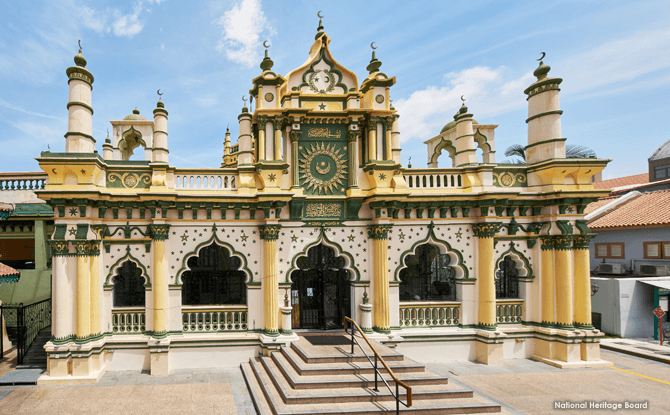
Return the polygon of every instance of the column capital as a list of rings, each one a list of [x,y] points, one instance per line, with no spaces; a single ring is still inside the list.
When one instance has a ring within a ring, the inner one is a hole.
[[[148,228],[151,239],[158,241],[163,241],[169,238],[169,232],[170,224],[149,224]]]
[[[553,240],[554,250],[573,250],[573,242],[575,235],[554,235]]]
[[[381,119],[381,117],[377,116],[370,116],[369,118],[369,122],[370,124],[374,124],[378,123]]]
[[[103,224],[96,224],[90,226],[91,230],[96,234],[98,238],[102,239],[107,228],[107,225]]]
[[[475,237],[482,238],[492,238],[500,228],[502,225],[502,223],[496,222],[484,222],[482,223],[477,223],[472,225],[473,232]]]
[[[577,250],[588,250],[590,246],[590,240],[594,238],[595,238],[595,234],[579,234],[573,236],[574,240],[574,249]]]
[[[273,117],[272,116],[273,123],[274,121],[274,126],[275,130],[281,129],[281,127],[284,121],[284,116],[282,115],[277,115]]]
[[[89,240],[74,240],[73,243],[75,250],[75,256],[88,256],[90,255],[90,251],[91,245]]]
[[[293,144],[293,142],[297,142],[301,135],[301,131],[297,130],[291,130],[289,136],[290,136],[290,140]]]
[[[361,134],[360,131],[348,131],[347,139],[349,143],[355,142]]]
[[[373,239],[380,240],[387,240],[389,232],[393,225],[368,225],[368,237]]]
[[[258,226],[260,234],[260,238],[263,240],[277,240],[282,226],[277,224],[272,225],[262,225]]]
[[[53,256],[66,256],[68,255],[69,247],[68,241],[64,240],[50,240],[49,242]]]
[[[554,249],[553,236],[551,235],[542,235],[539,237],[541,241],[541,250],[545,251],[552,250]]]
[[[263,124],[267,123],[268,119],[268,116],[264,115],[257,115],[256,118],[256,122],[257,124],[261,123]]]
[[[100,254],[100,241],[94,240],[89,240],[89,255],[92,256],[99,256]]]

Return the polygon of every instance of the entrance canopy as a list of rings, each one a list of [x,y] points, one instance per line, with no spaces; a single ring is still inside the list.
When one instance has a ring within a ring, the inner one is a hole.
[[[658,279],[650,280],[638,280],[639,282],[668,290],[670,290],[670,278],[666,278],[668,279],[664,279],[660,280]]]

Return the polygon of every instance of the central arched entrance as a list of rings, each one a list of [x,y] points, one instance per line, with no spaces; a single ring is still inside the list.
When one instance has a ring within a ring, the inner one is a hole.
[[[298,269],[291,273],[292,287],[293,327],[303,329],[320,329],[325,330],[342,329],[344,316],[351,316],[350,287],[348,273],[344,268],[344,258],[336,256],[334,249],[323,244],[319,244],[309,249],[306,256],[299,257],[296,263]]]

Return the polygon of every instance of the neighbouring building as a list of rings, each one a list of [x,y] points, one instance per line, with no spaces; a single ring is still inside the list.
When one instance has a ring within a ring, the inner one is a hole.
[[[437,359],[477,360],[491,365],[510,358],[534,358],[563,367],[600,365],[599,333],[591,325],[590,234],[583,215],[587,204],[608,193],[594,188],[589,179],[608,164],[604,159],[566,159],[559,103],[560,78],[549,77],[550,67],[541,62],[534,73],[537,79],[524,91],[528,99],[527,165],[495,164],[494,125],[477,124],[464,104],[443,131],[429,142],[430,168],[414,169],[401,166],[400,116],[390,103],[395,78],[380,71],[382,64],[374,52],[362,83],[355,73],[339,64],[329,51],[330,38],[320,25],[306,62],[285,75],[275,74],[267,49],[259,76],[252,80],[253,105],[240,111],[238,143],[232,145],[227,133],[222,166],[208,169],[177,168],[168,162],[168,106],[160,98],[149,120],[137,110],[112,124],[111,135],[98,147],[92,133],[92,74],[80,49],[67,73],[69,86],[68,125],[63,152],[43,152],[37,161],[48,176],[45,188],[35,193],[54,210],[54,232],[50,235],[53,275],[53,339],[47,343],[48,371],[42,381],[70,379],[96,380],[104,370],[149,370],[156,375],[182,368],[230,366],[294,340],[294,329],[341,329],[345,315],[355,319],[370,335],[411,356],[432,355]],[[453,168],[436,168],[434,162],[444,149],[453,160]],[[141,162],[130,158],[135,152],[145,155]]]

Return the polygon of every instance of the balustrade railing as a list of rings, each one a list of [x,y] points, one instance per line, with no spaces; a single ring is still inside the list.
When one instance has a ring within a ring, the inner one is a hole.
[[[523,315],[523,300],[507,300],[507,301],[498,299],[496,305],[496,323],[501,324],[508,324],[521,323]]]
[[[410,170],[405,170],[403,174],[409,188],[416,189],[438,189],[463,188],[463,183],[462,174],[454,172],[442,171],[436,171],[432,172],[427,169],[419,172],[414,172]]]
[[[461,303],[415,302],[417,303],[400,303],[400,328],[429,327],[446,327],[459,325]]]
[[[237,189],[238,183],[238,175],[236,171],[222,172],[220,168],[215,171],[208,172],[204,171],[177,171],[175,174],[175,189],[180,190],[194,190],[201,191],[224,190],[233,190]]]
[[[4,319],[9,337],[13,340],[17,350],[17,364],[22,365],[25,355],[40,331],[51,325],[51,298],[28,305],[7,303],[0,305],[0,313]],[[0,338],[0,358],[4,347]]]
[[[246,307],[233,307],[229,308],[213,308],[209,309],[187,308],[183,308],[182,312],[183,332],[219,332],[246,331],[248,327],[247,319],[248,311]]]
[[[0,191],[36,190],[44,189],[48,178],[47,174],[42,172],[30,172],[26,173],[22,172],[12,172],[10,173],[0,173]]]
[[[128,334],[143,333],[146,328],[146,318],[144,309],[117,309],[112,311],[112,329],[114,334]]]

